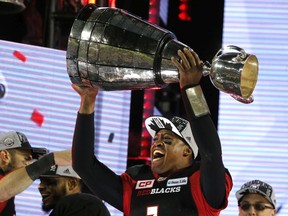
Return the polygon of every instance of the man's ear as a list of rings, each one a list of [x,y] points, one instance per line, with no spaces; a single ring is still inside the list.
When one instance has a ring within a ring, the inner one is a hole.
[[[183,151],[183,156],[185,157],[189,156],[193,153],[192,149],[187,146],[186,145]]]
[[[10,153],[6,150],[1,150],[0,152],[0,156],[1,160],[5,162],[9,161],[11,156],[10,157]]]
[[[66,186],[68,190],[68,191],[73,192],[78,192],[80,190],[79,187],[80,183],[79,185],[79,179],[75,178],[68,178],[70,179],[66,181]]]

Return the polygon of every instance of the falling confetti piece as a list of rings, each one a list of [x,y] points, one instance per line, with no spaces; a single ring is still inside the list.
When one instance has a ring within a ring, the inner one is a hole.
[[[13,52],[13,54],[14,56],[23,62],[26,62],[26,56],[20,52],[16,50]]]
[[[115,133],[110,133],[109,137],[108,138],[108,142],[112,143],[113,142],[114,134]]]
[[[37,124],[37,125],[41,127],[44,121],[44,115],[40,113],[37,109],[34,109],[34,110],[31,116],[31,120]]]

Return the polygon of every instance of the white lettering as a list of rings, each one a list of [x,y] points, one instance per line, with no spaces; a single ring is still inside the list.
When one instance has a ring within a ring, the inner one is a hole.
[[[188,182],[188,178],[186,177],[181,178],[171,179],[167,181],[167,186],[171,186],[186,185]]]
[[[180,187],[176,187],[162,188],[156,188],[152,189],[150,194],[162,194],[173,193],[177,193],[181,191],[181,187],[179,186]]]

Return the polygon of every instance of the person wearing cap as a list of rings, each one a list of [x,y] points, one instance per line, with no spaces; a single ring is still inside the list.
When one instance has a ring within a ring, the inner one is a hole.
[[[16,214],[15,208],[14,197],[30,186],[42,173],[48,171],[52,165],[57,164],[66,165],[71,164],[71,151],[69,150],[62,151],[51,153],[50,154],[46,148],[33,148],[30,144],[27,138],[23,133],[16,131],[11,131],[0,134],[0,215],[11,216]]]
[[[272,186],[267,183],[257,179],[244,183],[238,191],[236,191],[236,197],[238,202],[239,216],[247,216],[251,215],[258,216],[275,216],[276,214],[276,202],[275,193],[272,187]]]
[[[116,174],[96,158],[94,154],[94,112],[96,97],[100,89],[72,84],[72,88],[80,95],[81,99],[76,122],[72,147],[72,165],[74,169],[92,191],[100,198],[121,211],[127,216],[152,215],[164,216],[171,215],[189,216],[193,215],[210,216],[219,215],[221,211],[227,207],[229,194],[233,185],[232,179],[228,171],[223,165],[221,145],[217,131],[210,116],[210,112],[201,88],[199,84],[203,74],[202,62],[193,50],[187,48],[178,51],[180,62],[175,58],[170,59],[178,69],[180,77],[180,86],[182,97],[186,110],[188,120],[178,117],[171,119],[159,116],[153,116],[146,119],[145,123],[146,127],[153,138],[153,143],[150,150],[151,160],[151,165],[138,165],[130,167],[120,175]]]
[[[68,216],[81,216],[85,215],[94,216],[111,216],[106,206],[100,199],[93,195],[88,193],[83,193],[85,190],[85,186],[81,179],[73,169],[72,166],[61,166],[53,165],[49,171],[39,176],[40,181],[38,189],[42,197],[42,207],[43,211],[47,213],[51,211],[50,216]]]

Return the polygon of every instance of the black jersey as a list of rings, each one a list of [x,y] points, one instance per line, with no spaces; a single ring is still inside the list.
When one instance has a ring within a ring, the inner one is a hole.
[[[200,179],[199,164],[195,163],[192,166],[184,169],[165,178],[152,173],[150,166],[145,165],[135,166],[128,169],[126,173],[122,174],[124,197],[124,211],[125,215],[134,215],[132,216],[140,215],[144,216],[165,215],[198,216],[197,215],[205,216],[212,215],[218,215],[222,209],[215,209],[209,206],[201,191],[200,184]],[[230,176],[227,170],[226,181],[227,192],[231,190],[232,184]]]
[[[152,172],[150,166],[143,166],[130,168],[121,175],[118,175],[97,159],[94,154],[95,127],[94,122],[94,113],[88,114],[82,114],[78,113],[74,134],[72,148],[73,168],[83,180],[88,187],[101,199],[107,202],[119,210],[124,212],[125,216],[162,216],[173,215],[185,216],[189,215],[212,216],[218,216],[228,203],[228,197],[233,185],[232,179],[224,165],[222,159],[221,143],[215,127],[210,115],[205,115],[198,118],[192,118],[193,112],[185,91],[183,91],[183,99],[195,141],[198,147],[200,161],[194,160],[191,166],[181,170],[165,178],[157,176],[158,175]]]
[[[101,200],[94,196],[90,194],[84,193],[76,193],[78,194],[73,194],[66,196],[59,200],[52,212],[51,211],[50,216],[68,216],[66,215],[73,216],[110,216],[110,214],[107,208]]]

